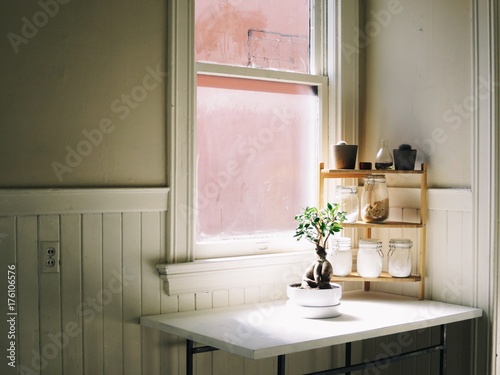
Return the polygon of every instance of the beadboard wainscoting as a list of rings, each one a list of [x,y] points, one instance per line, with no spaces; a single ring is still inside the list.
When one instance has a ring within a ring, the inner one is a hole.
[[[428,189],[428,198],[427,237],[425,295],[427,299],[468,306],[475,306],[474,286],[477,275],[477,263],[473,249],[472,232],[472,194],[470,190],[460,189]],[[407,375],[438,374],[439,355],[434,355],[392,364],[390,371],[383,360],[389,355],[397,354],[402,350],[411,350],[433,343],[439,342],[440,329],[434,328],[420,332],[410,332],[408,336],[395,335],[383,338],[367,340],[363,343],[363,358],[377,359],[379,363],[377,370],[368,374],[402,374]],[[449,325],[448,339],[451,344],[448,347],[448,373],[456,375],[469,375],[474,373],[472,359],[474,345],[470,343],[473,336],[473,323],[466,322]],[[387,230],[373,230],[372,236],[381,239],[384,245],[384,269],[387,269],[387,251],[390,238],[410,238],[413,242],[412,260],[414,272],[418,261],[419,238],[417,229],[391,229]],[[404,203],[399,193],[393,190],[390,192],[391,204],[393,196],[395,206],[390,209],[391,220],[419,221],[420,213],[416,208],[417,202],[411,199]],[[371,283],[371,289],[390,293],[415,296],[418,286],[411,283]],[[425,315],[425,310],[417,313]],[[416,192],[411,195],[416,198]]]
[[[426,299],[430,299],[450,303],[472,306],[474,299],[472,294],[475,274],[475,256],[473,252],[472,229],[472,194],[470,190],[462,189],[428,189],[428,205],[426,247]],[[389,220],[415,222],[420,222],[418,189],[390,189],[390,197],[391,207]],[[372,232],[372,237],[382,240],[384,251],[383,267],[387,271],[388,251],[388,246],[390,238],[407,238],[413,241],[412,256],[413,272],[417,273],[418,253],[420,246],[419,229],[403,228],[379,229],[374,228]],[[373,289],[403,295],[416,296],[417,285],[410,283],[372,283]]]
[[[161,345],[160,333],[139,327],[139,316],[164,312],[169,299],[161,290],[161,283],[154,265],[164,258],[165,221],[169,189],[79,189],[75,190],[25,190],[0,192],[0,259],[2,279],[7,279],[7,265],[15,265],[17,276],[17,341],[16,356],[17,370],[5,366],[6,356],[2,355],[0,362],[3,374],[151,374],[170,373],[161,369],[161,355],[167,351],[168,345]],[[58,241],[60,246],[60,273],[42,273],[39,266],[39,245],[41,241]],[[6,288],[2,288],[0,295],[2,301],[7,301]],[[7,332],[4,318],[0,330]]]
[[[75,191],[0,191],[0,252],[1,276],[6,278],[7,265],[16,264],[17,280],[17,368],[5,374],[80,374],[183,375],[185,370],[185,340],[139,326],[139,316],[242,304],[257,304],[284,297],[285,283],[264,278],[261,284],[240,285],[227,280],[224,287],[208,291],[188,292],[168,296],[156,266],[165,262],[165,236],[168,189],[84,189]],[[458,192],[453,190],[429,191],[427,297],[453,303],[470,305],[472,301],[468,284],[473,281],[475,264],[470,244],[470,191],[459,191],[461,206],[453,199],[443,199]],[[411,333],[403,340],[397,336],[353,344],[356,359],[376,358],[382,361],[372,374],[433,374],[438,361],[435,357],[404,361],[387,370],[383,358],[400,349],[425,344],[439,336],[432,330]],[[196,355],[194,372],[199,375],[274,374],[277,366],[275,359],[252,361],[221,351]],[[299,374],[322,370],[343,358],[343,347],[334,347],[294,354],[287,357],[287,374]],[[449,332],[450,374],[470,375],[471,325],[466,323],[452,325]],[[39,266],[39,241],[58,241],[60,245],[60,273],[42,273]],[[412,287],[389,285],[375,285],[392,293],[413,294]],[[412,207],[400,210],[402,215],[419,215]],[[414,237],[414,233],[402,232],[388,235]],[[0,332],[7,332],[7,324],[4,318],[0,325]],[[8,292],[2,287],[0,299],[6,301]],[[5,359],[3,355],[0,361],[3,367]]]

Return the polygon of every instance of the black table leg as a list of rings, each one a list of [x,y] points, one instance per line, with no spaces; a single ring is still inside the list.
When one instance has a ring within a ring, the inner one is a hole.
[[[349,342],[345,344],[345,367],[347,367],[351,366],[351,357],[352,349],[351,342]],[[350,375],[351,374],[350,370],[349,372],[346,372],[346,375]]]
[[[447,328],[446,324],[442,324],[440,330],[440,343],[442,346],[442,348],[440,352],[440,375],[445,375],[446,373],[446,363],[447,357],[446,359],[447,343]]]
[[[193,345],[194,347],[193,341],[192,341],[188,339],[186,341],[186,375],[192,375],[193,373]]]
[[[278,363],[277,374],[280,375],[285,375],[285,355],[279,355],[277,361],[278,359]]]

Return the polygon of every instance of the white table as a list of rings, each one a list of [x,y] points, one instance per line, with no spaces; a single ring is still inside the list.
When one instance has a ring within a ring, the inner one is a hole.
[[[480,309],[425,300],[421,301],[416,299],[375,292],[354,291],[344,293],[341,302],[341,316],[329,319],[307,319],[292,316],[283,301],[274,301],[263,303],[141,317],[141,325],[179,336],[187,339],[187,374],[191,374],[193,357],[196,353],[219,349],[252,359],[257,359],[278,356],[278,374],[284,374],[286,354],[346,343],[346,366],[319,373],[324,374],[339,374],[375,366],[375,362],[366,362],[354,365],[350,365],[350,342],[436,326],[441,326],[441,344],[391,357],[390,362],[437,351],[441,352],[441,374],[446,372],[446,324],[477,318],[483,314]],[[206,346],[194,348],[193,341]]]

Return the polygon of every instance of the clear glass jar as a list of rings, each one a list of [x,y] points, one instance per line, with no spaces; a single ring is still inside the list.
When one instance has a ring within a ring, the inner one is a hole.
[[[364,222],[369,223],[374,222],[383,223],[389,218],[389,196],[385,178],[385,175],[370,175],[365,178],[361,201],[361,217]]]
[[[352,257],[351,242],[351,238],[347,237],[340,237],[336,238],[333,238],[331,242],[331,251],[329,254],[328,259],[332,265],[333,271],[333,276],[347,276],[351,273],[352,269]]]
[[[383,256],[382,247],[382,242],[377,239],[359,239],[359,248],[357,256],[357,271],[359,276],[369,278],[375,278],[379,277],[382,271],[382,260]]]
[[[388,264],[388,272],[391,276],[396,277],[406,277],[410,276],[412,269],[412,262],[411,249],[413,244],[411,240],[407,239],[392,239],[389,241]]]
[[[381,146],[376,156],[375,167],[375,169],[379,170],[383,170],[392,169],[393,165],[393,158],[391,153],[388,147],[388,141],[386,140],[381,140]]]
[[[345,186],[337,185],[335,189],[335,194],[334,203],[340,203],[340,211],[346,211],[346,218],[345,223],[355,223],[358,219],[359,207],[358,190],[356,186]]]

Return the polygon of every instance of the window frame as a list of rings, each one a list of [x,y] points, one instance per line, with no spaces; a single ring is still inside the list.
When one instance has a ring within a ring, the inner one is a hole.
[[[216,75],[221,73],[219,65],[194,62],[194,0],[174,0],[168,2],[167,17],[167,114],[167,138],[168,142],[167,169],[167,181],[171,191],[166,226],[166,255],[168,263],[192,262],[194,258],[196,169],[195,156],[196,134],[195,130],[196,112],[196,76],[199,72]],[[272,76],[268,78],[289,82],[310,84],[318,87],[322,117],[321,159],[328,160],[328,145],[336,139],[342,138],[349,142],[357,142],[358,65],[359,55],[347,64],[343,60],[339,50],[343,39],[354,36],[355,26],[344,27],[344,20],[355,21],[354,25],[359,24],[359,5],[357,0],[342,3],[341,0],[315,0],[315,23],[321,27],[315,27],[313,36],[317,52],[312,62],[313,72],[319,72],[324,74],[312,75],[297,73],[263,71]],[[251,68],[226,66],[224,75],[229,71],[236,76],[252,78],[255,73]]]

